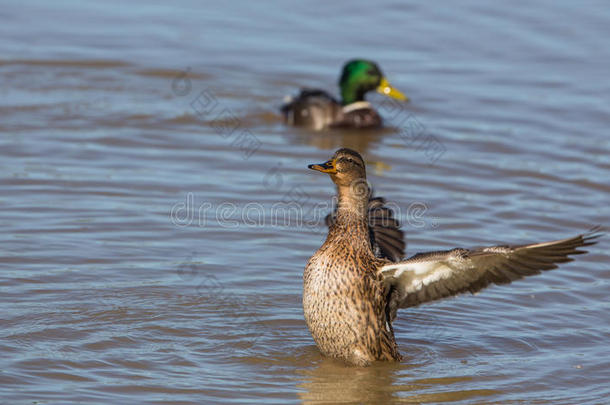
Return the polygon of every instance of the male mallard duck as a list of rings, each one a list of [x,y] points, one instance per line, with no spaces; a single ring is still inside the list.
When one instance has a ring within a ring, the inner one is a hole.
[[[365,366],[376,360],[396,361],[401,359],[391,325],[399,308],[405,308],[465,292],[475,293],[492,283],[502,284],[555,268],[560,263],[571,261],[570,255],[586,253],[578,247],[593,245],[600,235],[596,227],[588,233],[557,241],[515,246],[495,246],[470,250],[459,248],[446,251],[420,253],[402,261],[395,262],[374,256],[370,239],[371,231],[367,222],[369,191],[366,181],[365,163],[357,152],[347,149],[339,149],[328,162],[308,166],[312,169],[329,174],[337,188],[338,207],[325,242],[307,263],[304,273],[303,305],[306,322],[317,345],[323,354],[341,359],[353,365]]]
[[[341,93],[341,103],[323,90],[309,89],[303,89],[297,97],[289,100],[281,109],[286,123],[291,125],[309,127],[316,130],[328,128],[376,128],[382,125],[382,118],[373,107],[364,98],[365,94],[371,90],[375,90],[384,95],[403,101],[408,101],[407,97],[391,86],[375,62],[364,60],[353,60],[345,63],[339,82]]]

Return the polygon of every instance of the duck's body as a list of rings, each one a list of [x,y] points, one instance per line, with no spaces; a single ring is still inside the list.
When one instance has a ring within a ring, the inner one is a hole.
[[[376,244],[371,237],[375,227],[367,217],[371,209],[364,162],[358,153],[347,149],[339,149],[330,161],[308,167],[329,174],[337,187],[338,207],[325,242],[309,260],[304,271],[303,305],[306,322],[317,345],[323,354],[343,360],[352,365],[365,366],[377,360],[401,360],[391,324],[395,318],[397,310],[465,292],[474,293],[493,283],[502,284],[558,267],[557,263],[571,261],[570,255],[587,253],[577,248],[595,244],[597,228],[589,233],[566,239],[549,242],[516,246],[495,246],[470,250],[462,249],[417,254],[408,259],[397,261],[395,251],[385,259],[375,254]],[[391,239],[382,241],[386,245],[392,245],[396,236],[395,223],[390,215]],[[384,235],[385,229],[377,229],[379,235]]]
[[[399,360],[400,356],[386,313],[387,304],[386,300],[387,292],[381,275],[374,270],[387,261],[374,256],[369,240],[369,231],[366,217],[339,209],[337,214],[335,223],[331,225],[326,241],[307,263],[304,274],[304,287],[303,304],[306,322],[318,347],[325,355],[344,359],[352,364],[364,366],[376,360]]]
[[[382,127],[382,121],[381,117],[371,104],[364,100],[365,94],[373,89],[383,94],[404,101],[408,100],[405,96],[390,85],[374,62],[362,60],[354,60],[345,64],[339,83],[341,90],[341,100],[338,100],[325,91],[316,89],[302,89],[298,97],[290,98],[281,108],[285,122],[290,125],[305,127],[317,130],[337,128],[353,128],[357,129]]]
[[[303,89],[297,97],[290,100],[281,108],[286,124],[310,128],[316,130],[342,128],[368,129],[380,128],[382,125],[382,118],[368,101],[358,101],[344,106],[333,97],[327,93],[321,90]]]

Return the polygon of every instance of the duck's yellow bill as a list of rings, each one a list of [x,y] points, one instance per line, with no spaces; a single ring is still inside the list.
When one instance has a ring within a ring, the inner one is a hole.
[[[337,173],[336,164],[336,159],[332,159],[320,164],[316,164],[308,165],[308,168],[325,173],[327,173],[332,174]]]
[[[389,97],[399,100],[404,101],[409,101],[409,98],[403,94],[403,93],[391,86],[387,79],[384,76],[376,90],[378,92]]]

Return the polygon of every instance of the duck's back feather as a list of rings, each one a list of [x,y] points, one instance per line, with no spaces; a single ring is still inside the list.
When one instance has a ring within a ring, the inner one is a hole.
[[[290,125],[301,126],[317,129],[322,129],[331,126],[332,123],[341,119],[342,111],[342,106],[336,99],[324,91],[315,89],[302,89],[298,96],[291,99],[281,107],[281,112],[283,113],[285,122]]]

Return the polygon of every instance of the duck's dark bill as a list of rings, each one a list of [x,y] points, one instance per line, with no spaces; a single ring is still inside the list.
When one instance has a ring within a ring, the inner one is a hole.
[[[308,165],[308,168],[319,171],[325,173],[335,173],[337,172],[336,167],[336,163],[335,159],[332,159],[324,163]]]

